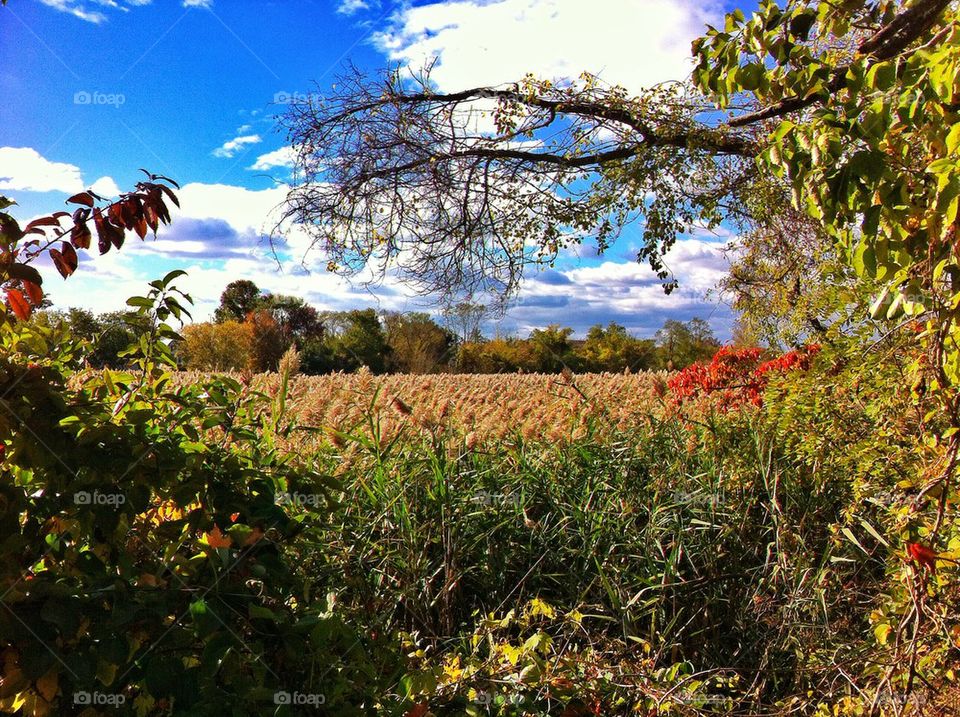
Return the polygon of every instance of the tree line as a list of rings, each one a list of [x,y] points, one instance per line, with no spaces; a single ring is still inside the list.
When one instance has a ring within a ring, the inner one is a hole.
[[[249,280],[237,280],[226,286],[212,321],[188,324],[172,348],[180,367],[185,370],[276,372],[284,355],[294,348],[300,372],[308,375],[355,371],[364,366],[374,373],[555,373],[568,369],[578,372],[612,372],[676,369],[710,358],[720,345],[707,323],[698,317],[686,322],[667,320],[653,338],[637,338],[616,322],[591,327],[584,339],[573,338],[573,329],[556,324],[530,332],[527,337],[484,336],[480,328],[487,314],[484,306],[465,301],[447,308],[436,321],[429,313],[378,311],[372,308],[343,311],[320,311],[298,296],[268,293]],[[95,368],[123,368],[125,360],[120,353],[149,329],[137,312],[115,311],[98,314],[82,309],[39,311],[33,321],[66,326],[71,335],[93,342],[88,361]]]

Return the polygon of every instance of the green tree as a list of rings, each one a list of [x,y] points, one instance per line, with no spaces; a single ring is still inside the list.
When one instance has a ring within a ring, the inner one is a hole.
[[[418,312],[407,313],[386,313],[383,318],[390,355],[388,364],[391,371],[406,373],[423,374],[434,373],[443,368],[450,357],[455,337],[436,323],[429,314]]]
[[[537,366],[536,371],[547,373],[558,373],[567,368],[576,371],[579,367],[577,357],[574,353],[570,340],[573,330],[568,327],[562,327],[553,323],[544,329],[536,329],[532,331],[528,339],[536,357]]]
[[[348,311],[342,314],[343,328],[339,333],[331,337],[328,342],[333,358],[333,364],[339,370],[352,371],[366,365],[373,373],[383,373],[387,367],[390,351],[386,336],[378,316],[374,309]]]
[[[215,311],[214,318],[218,323],[231,320],[243,322],[252,311],[263,307],[265,300],[265,295],[253,281],[241,279],[229,283],[220,296],[220,304]]]
[[[460,345],[457,362],[458,370],[465,373],[491,374],[512,373],[520,371],[531,373],[539,370],[541,357],[531,342],[523,339],[498,337],[493,339],[477,342],[468,342]]]
[[[695,318],[685,323],[675,320],[667,320],[655,336],[659,367],[669,369],[681,369],[693,363],[710,359],[720,346],[708,324],[701,319]]]
[[[653,341],[633,338],[622,325],[612,322],[605,328],[598,324],[589,329],[586,339],[577,352],[586,370],[593,372],[621,372],[627,369],[634,371],[648,370],[653,367],[655,361]]]

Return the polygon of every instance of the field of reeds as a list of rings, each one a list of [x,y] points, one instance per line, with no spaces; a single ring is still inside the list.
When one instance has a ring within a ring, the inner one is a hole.
[[[374,375],[363,369],[356,373],[290,377],[286,406],[292,418],[304,426],[348,432],[367,424],[371,412],[379,417],[381,436],[393,437],[398,429],[451,430],[477,443],[496,441],[512,436],[553,443],[578,439],[588,435],[618,435],[654,413],[662,413],[666,372],[610,374],[494,374]],[[248,383],[252,389],[272,394],[279,390],[279,374],[232,375]],[[205,374],[185,372],[175,375],[175,384],[186,385],[200,380]]]

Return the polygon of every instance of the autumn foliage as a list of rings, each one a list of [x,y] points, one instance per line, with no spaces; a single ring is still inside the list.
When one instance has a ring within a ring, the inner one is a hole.
[[[819,345],[810,345],[804,348],[790,351],[772,359],[764,360],[764,350],[759,348],[738,348],[731,346],[724,346],[717,352],[709,363],[699,362],[688,367],[669,378],[668,385],[674,402],[678,404],[703,396],[713,396],[719,399],[720,406],[725,409],[735,408],[747,404],[762,406],[764,391],[771,377],[794,370],[807,370],[820,349]]]

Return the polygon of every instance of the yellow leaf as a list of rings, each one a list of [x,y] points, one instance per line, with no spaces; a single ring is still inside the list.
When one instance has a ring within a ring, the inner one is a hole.
[[[538,598],[535,598],[528,603],[528,612],[530,616],[542,615],[548,618],[553,618],[555,615],[555,611],[553,607]]]
[[[104,686],[109,686],[113,683],[119,666],[101,660],[98,664],[96,676]]]
[[[892,631],[892,626],[888,623],[881,623],[874,627],[874,633],[878,641],[882,645],[886,645],[890,634]]]
[[[154,698],[146,694],[141,694],[135,698],[133,702],[135,711],[138,717],[144,717],[152,711],[156,702]]]
[[[516,665],[522,652],[521,649],[508,644],[505,644],[500,647],[500,651],[507,660],[512,666]]]

